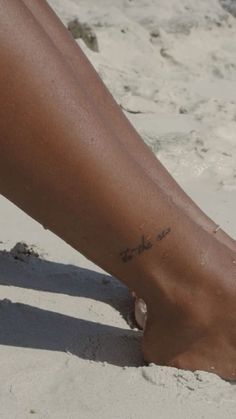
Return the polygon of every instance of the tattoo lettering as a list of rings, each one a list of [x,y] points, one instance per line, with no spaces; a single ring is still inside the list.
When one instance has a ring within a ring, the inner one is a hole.
[[[124,263],[125,261],[125,263],[133,259],[133,257],[131,249],[127,248],[127,249],[121,252],[120,255]]]
[[[121,259],[122,257],[123,262],[127,262],[133,259],[134,256],[138,256],[139,255],[145,251],[150,249],[153,245],[151,241],[145,238],[144,234],[141,239],[141,243],[136,247],[132,248],[128,248],[120,253]]]
[[[124,263],[126,263],[130,261],[135,257],[140,255],[144,252],[152,248],[154,244],[150,240],[143,235],[142,235],[141,239],[141,243],[137,246],[133,248],[126,248],[125,250],[120,253],[121,258]],[[170,232],[172,228],[167,228],[162,231],[156,236],[156,241],[160,241],[164,239]]]
[[[168,228],[164,230],[159,234],[157,235],[156,240],[159,241],[160,241],[164,238],[170,233],[171,229],[172,228]]]

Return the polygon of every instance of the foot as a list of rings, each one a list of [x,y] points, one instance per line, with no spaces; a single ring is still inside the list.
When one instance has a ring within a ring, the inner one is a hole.
[[[144,330],[145,328],[147,317],[147,306],[143,299],[138,297],[133,291],[134,303],[134,311],[135,319],[137,324],[140,329]],[[235,252],[236,252],[236,241],[226,234],[222,229],[218,228],[217,228],[213,231],[213,235],[214,234],[216,239],[221,243],[226,245],[229,249]]]
[[[173,265],[168,267],[168,273],[160,272],[156,285],[156,289],[151,289],[148,305],[148,316],[144,333],[143,346],[144,356],[147,361],[189,370],[203,370],[215,373],[228,380],[236,380],[236,253],[230,250],[209,235],[208,243],[204,242],[204,252],[199,260],[198,255],[194,257],[186,252],[185,259],[186,263],[180,260],[175,260]]]

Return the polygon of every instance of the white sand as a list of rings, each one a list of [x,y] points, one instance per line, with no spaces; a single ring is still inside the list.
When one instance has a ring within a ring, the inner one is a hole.
[[[169,368],[142,365],[139,333],[129,328],[130,299],[126,289],[7,201],[0,198],[0,331],[0,419],[27,419],[33,417],[43,419],[111,419],[177,418],[195,419],[205,418],[236,418],[236,387],[211,374],[201,372],[191,373]],[[79,43],[145,140],[183,186],[211,216],[236,238],[235,210],[236,200],[236,20],[222,8],[217,0],[120,0],[50,0],[51,4],[66,23],[75,16],[92,26],[97,36],[100,53],[91,52],[81,40]],[[19,255],[9,251],[17,242],[22,240],[35,246],[41,257]],[[221,0],[224,6],[233,11],[236,2]]]

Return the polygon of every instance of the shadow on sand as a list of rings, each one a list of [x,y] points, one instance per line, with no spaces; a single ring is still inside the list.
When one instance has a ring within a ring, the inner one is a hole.
[[[13,303],[8,300],[1,300],[0,305],[0,344],[4,345],[64,352],[68,351],[81,358],[101,362],[105,362],[119,366],[136,366],[143,365],[141,350],[141,333],[133,330],[128,330],[80,319],[18,303]],[[30,255],[23,261],[15,260],[11,252],[0,252],[0,285],[12,286],[83,297],[101,301],[111,305],[122,314],[125,319],[131,311],[131,300],[128,290],[117,281],[107,275],[70,265],[65,265],[44,260]]]

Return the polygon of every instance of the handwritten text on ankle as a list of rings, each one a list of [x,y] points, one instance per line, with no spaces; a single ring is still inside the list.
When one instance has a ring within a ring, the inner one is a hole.
[[[170,232],[172,228],[167,228],[158,233],[154,241],[152,241],[148,238],[147,238],[143,235],[142,235],[140,243],[136,246],[132,248],[128,248],[121,252],[120,254],[121,258],[124,263],[131,261],[134,257],[141,255],[144,252],[150,249],[154,246],[155,242],[156,241],[160,241],[164,239]]]

